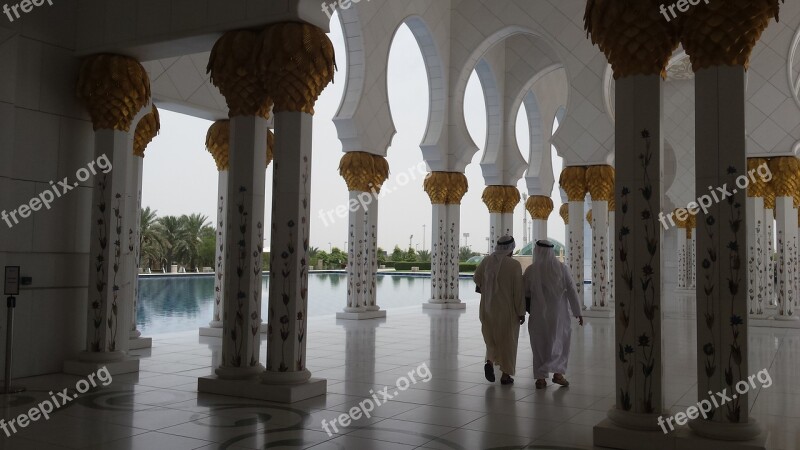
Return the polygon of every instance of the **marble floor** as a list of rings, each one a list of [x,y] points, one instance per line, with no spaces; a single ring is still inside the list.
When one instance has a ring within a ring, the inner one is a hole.
[[[153,349],[136,352],[141,356],[141,373],[115,376],[109,386],[83,394],[46,420],[33,423],[9,438],[1,434],[0,449],[50,450],[61,449],[145,450],[301,448],[326,449],[592,449],[592,426],[604,418],[613,401],[613,325],[610,319],[588,319],[584,328],[573,328],[569,374],[571,387],[534,390],[527,327],[521,330],[516,381],[512,388],[483,380],[483,347],[475,300],[470,300],[466,311],[424,311],[419,307],[391,310],[387,319],[356,322],[324,317],[309,320],[308,365],[314,376],[328,379],[328,396],[288,405],[196,393],[197,377],[209,374],[219,357],[219,339],[198,337],[196,332],[155,336]],[[770,449],[800,450],[800,330],[750,329],[751,373],[767,368],[774,383],[749,395],[752,415],[771,432]],[[694,323],[690,299],[672,297],[664,311],[666,402],[675,413],[695,403]],[[331,421],[387,385],[394,390],[396,381],[424,363],[430,369],[430,381],[419,381],[371,413],[330,436],[322,429],[322,420]],[[1,399],[7,421],[49,397],[48,391],[74,386],[78,378],[64,375],[51,375],[18,380],[28,391]]]

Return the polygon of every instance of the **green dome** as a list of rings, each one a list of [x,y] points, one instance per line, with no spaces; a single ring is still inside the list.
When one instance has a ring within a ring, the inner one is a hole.
[[[530,242],[519,250],[514,256],[532,256],[533,248],[536,242]],[[552,238],[547,239],[555,245],[554,249],[556,256],[565,254],[566,250],[564,244]]]

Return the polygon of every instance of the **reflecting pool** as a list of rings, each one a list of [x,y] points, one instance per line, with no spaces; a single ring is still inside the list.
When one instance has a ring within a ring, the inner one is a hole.
[[[140,282],[140,300],[137,307],[137,317],[138,329],[145,335],[193,330],[208,324],[212,317],[214,298],[214,279],[212,275],[204,276],[180,275],[182,276],[161,276],[141,277]],[[426,277],[379,275],[377,286],[378,303],[382,309],[390,311],[394,308],[420,305],[430,299],[430,279]],[[336,273],[311,273],[309,277],[309,297],[308,316],[331,315],[341,311],[345,305],[347,296],[347,275]],[[463,301],[477,299],[478,295],[474,291],[474,284],[471,279],[460,279],[460,292]],[[262,317],[266,317],[268,289],[268,276],[264,276],[262,288]]]

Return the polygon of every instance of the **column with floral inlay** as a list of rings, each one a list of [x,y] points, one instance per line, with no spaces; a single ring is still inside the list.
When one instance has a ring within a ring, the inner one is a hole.
[[[129,271],[132,281],[129,288],[131,292],[130,311],[131,326],[130,333],[129,349],[152,348],[152,338],[142,338],[141,333],[137,328],[137,311],[139,296],[139,277],[141,265],[141,246],[142,242],[141,225],[141,214],[144,155],[146,148],[158,133],[160,128],[160,120],[158,110],[153,104],[150,113],[146,114],[138,123],[133,137],[133,149],[132,156],[129,160],[131,166],[128,181],[131,200],[128,210],[129,221],[128,234],[128,245],[132,260],[131,267]]]
[[[548,240],[548,219],[554,208],[553,200],[550,197],[541,195],[531,195],[527,200],[525,206],[531,217],[533,222],[532,226],[533,230],[531,241],[534,243],[539,240]]]
[[[458,172],[432,172],[424,179],[424,189],[432,202],[431,259],[431,297],[427,303],[423,304],[423,308],[430,309],[463,309],[467,306],[460,300],[458,283],[460,239],[460,203],[468,189],[468,184],[465,174]]]
[[[65,361],[64,372],[82,376],[94,372],[104,365],[113,374],[135,372],[139,369],[139,360],[128,356],[128,345],[130,340],[132,295],[123,295],[122,287],[131,281],[132,257],[123,262],[123,254],[133,255],[129,245],[128,231],[131,219],[128,215],[131,199],[127,199],[130,187],[128,181],[134,133],[139,120],[151,111],[150,84],[146,73],[140,62],[125,56],[103,54],[86,58],[80,69],[77,89],[79,99],[84,103],[92,120],[95,134],[94,145],[95,160],[106,159],[110,170],[97,172],[94,176],[91,215],[86,346],[76,359]]]
[[[339,319],[369,319],[387,316],[385,311],[377,307],[376,294],[377,246],[377,227],[378,203],[380,188],[388,177],[389,171],[388,163],[384,157],[365,152],[348,152],[343,157],[339,166],[340,175],[344,178],[348,186],[349,196],[348,260],[347,265],[347,305],[342,312],[336,314]]]
[[[587,166],[586,175],[587,186],[592,202],[592,217],[590,222],[592,229],[592,310],[601,311],[611,311],[609,295],[608,271],[609,252],[608,247],[608,204],[614,193],[614,182],[615,176],[614,167],[607,165]]]
[[[571,272],[576,289],[583,308],[587,308],[583,295],[585,274],[584,269],[584,224],[582,219],[585,215],[584,208],[585,199],[588,189],[586,182],[586,168],[582,166],[564,167],[560,177],[559,183],[567,194],[569,202],[569,216],[575,219],[568,223],[566,241],[567,239],[568,266]]]
[[[746,126],[745,118],[747,69],[752,50],[761,34],[777,11],[777,2],[755,1],[751,2],[713,2],[692,7],[685,15],[681,35],[681,42],[690,59],[696,78],[695,102],[697,135],[695,161],[697,190],[716,190],[720,199],[697,215],[697,280],[696,297],[697,319],[697,400],[701,401],[718,392],[737,394],[721,407],[690,421],[690,426],[696,435],[716,441],[705,444],[705,448],[730,448],[730,441],[744,441],[758,438],[762,430],[751,417],[746,386],[752,368],[749,363],[748,340],[749,303],[748,296],[751,278],[748,273],[748,217],[753,217],[746,187],[755,174],[748,175]],[[716,188],[728,189],[724,193]]]
[[[777,259],[777,284],[775,288],[777,296],[777,311],[774,317],[777,320],[799,320],[794,308],[796,292],[795,287],[795,273],[796,259],[795,240],[797,232],[797,211],[795,207],[795,194],[800,188],[800,160],[793,156],[773,157],[769,162],[769,167],[773,177],[772,184],[775,195],[775,220]]]
[[[766,294],[766,287],[764,283],[766,276],[764,229],[764,197],[767,183],[758,176],[752,176],[747,191],[747,261],[748,283],[748,313],[750,317],[758,319],[765,318]],[[768,160],[764,158],[747,158],[748,174],[755,174],[758,168],[767,165]]]
[[[518,189],[514,186],[493,185],[486,187],[482,195],[482,199],[489,210],[490,216],[490,231],[489,236],[492,248],[493,248],[501,237],[506,235],[513,236],[513,213],[515,208],[520,201],[520,194]]]
[[[629,449],[638,448],[645,439],[655,448],[667,448],[669,438],[660,429],[658,419],[667,409],[664,399],[662,317],[662,297],[664,290],[664,269],[662,264],[663,228],[657,218],[662,209],[663,184],[661,176],[663,163],[662,117],[663,113],[663,82],[661,77],[678,43],[676,24],[665,21],[652,2],[592,2],[587,3],[585,25],[593,42],[599,46],[611,64],[616,83],[615,102],[615,202],[616,206],[615,227],[616,278],[615,287],[615,382],[615,404],[608,413],[609,418],[594,427],[594,444],[598,446]]]
[[[308,254],[310,235],[312,144],[314,106],[319,95],[333,79],[335,67],[334,48],[324,31],[310,24],[298,23],[277,23],[267,27],[259,38],[259,68],[264,77],[269,97],[274,100],[275,129],[274,172],[272,203],[271,246],[266,370],[262,376],[262,382],[277,400],[292,402],[319,395],[326,393],[326,380],[312,379],[306,364],[306,345],[308,318]]]

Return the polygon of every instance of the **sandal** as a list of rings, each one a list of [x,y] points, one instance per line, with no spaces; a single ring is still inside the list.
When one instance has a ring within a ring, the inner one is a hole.
[[[547,384],[545,380],[543,379],[537,379],[535,385],[536,389],[542,389],[546,388]]]
[[[495,382],[495,376],[493,366],[488,360],[484,367],[485,374],[485,378],[490,382]]]
[[[553,382],[562,386],[569,386],[570,383],[565,379],[563,375],[557,374],[559,375],[554,375],[552,379]]]
[[[502,377],[501,378],[501,384],[504,385],[509,385],[514,383],[514,379],[509,376],[505,375]]]

